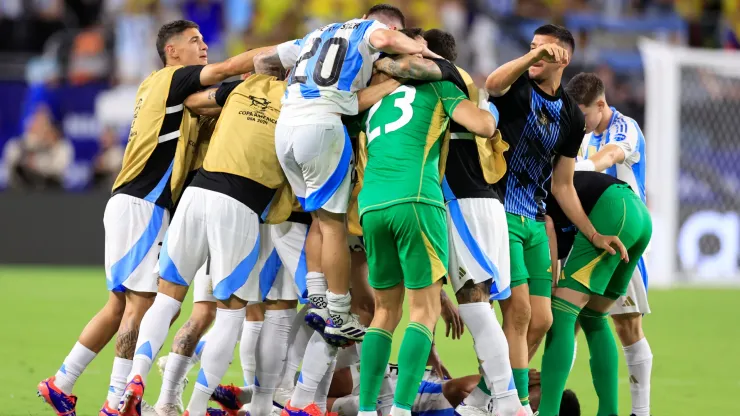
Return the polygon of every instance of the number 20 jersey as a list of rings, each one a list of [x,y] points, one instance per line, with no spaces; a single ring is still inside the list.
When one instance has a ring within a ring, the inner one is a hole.
[[[320,28],[310,33],[302,39],[288,42],[278,45],[278,53],[284,67],[292,69],[283,103],[282,112],[287,116],[293,117],[314,116],[318,113],[335,113],[353,115],[358,113],[357,91],[367,86],[372,75],[373,65],[380,55],[379,51],[373,48],[369,41],[370,36],[376,29],[388,29],[382,23],[372,20],[353,19],[345,23],[335,23]]]

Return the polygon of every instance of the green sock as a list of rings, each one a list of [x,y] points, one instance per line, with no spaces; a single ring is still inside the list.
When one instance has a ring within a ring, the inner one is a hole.
[[[515,386],[517,390],[520,401],[523,406],[529,405],[529,378],[528,376],[529,372],[528,368],[521,369],[517,368],[512,369]]]
[[[359,406],[359,411],[376,411],[376,406],[382,383],[390,357],[392,342],[392,334],[385,330],[379,328],[369,327],[364,337],[361,355],[362,370],[360,374],[360,383]]]
[[[491,396],[491,392],[487,385],[485,378],[485,376],[481,375],[479,382],[477,385],[478,388],[485,393],[490,396]]]
[[[433,337],[432,332],[425,326],[416,322],[411,322],[406,329],[404,335],[398,356],[398,377],[396,389],[394,397],[394,406],[403,409],[410,410],[415,399],[424,374],[429,353],[431,349]],[[363,345],[363,352],[368,347]],[[362,369],[364,371],[364,363]]]
[[[576,321],[580,312],[580,308],[562,299],[555,297],[552,302],[553,323],[547,335],[545,343],[545,349],[542,361],[541,382],[541,396],[539,409],[539,414],[543,416],[558,416],[563,392],[565,388],[573,358],[575,339],[574,335]]]
[[[593,382],[599,401],[599,406],[597,416],[606,416],[618,414],[618,355],[616,343],[606,318],[607,314],[584,308],[579,318],[589,347],[590,355],[590,364]]]

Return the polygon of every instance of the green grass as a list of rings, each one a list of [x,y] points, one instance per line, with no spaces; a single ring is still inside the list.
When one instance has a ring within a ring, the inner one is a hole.
[[[25,267],[0,267],[0,416],[51,415],[51,410],[36,397],[36,383],[55,373],[86,323],[106,300],[105,285],[102,268]],[[678,289],[651,292],[651,307],[655,313],[645,320],[645,330],[654,354],[652,389],[653,415],[716,415],[737,413],[733,395],[740,391],[740,377],[736,374],[740,364],[737,352],[740,334],[736,327],[740,291]],[[78,416],[96,415],[106,396],[114,349],[109,345],[90,365],[75,387],[75,394],[79,396]],[[462,341],[451,341],[438,336],[437,342],[441,357],[454,376],[474,374],[478,365],[467,333]],[[587,344],[581,335],[577,361],[568,385],[579,394],[585,416],[595,414],[596,400],[589,374]],[[625,367],[622,362],[620,373],[620,408],[623,415],[629,414],[629,387]],[[150,402],[156,401],[161,379],[156,372],[149,379],[146,397]],[[241,374],[237,356],[224,381],[241,383]],[[188,316],[192,302],[186,298],[181,316],[175,326],[179,327]],[[168,352],[174,330],[162,350]],[[531,365],[539,368],[541,359],[538,355]],[[193,383],[184,397],[187,403]],[[189,375],[193,380],[196,369]],[[397,336],[395,346],[401,343]]]

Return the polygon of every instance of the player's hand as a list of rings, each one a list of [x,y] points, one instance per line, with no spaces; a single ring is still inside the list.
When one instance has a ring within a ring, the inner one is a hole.
[[[530,369],[528,374],[529,378],[529,384],[530,388],[532,386],[539,385],[541,381],[541,373],[535,369]]]
[[[596,247],[605,250],[610,254],[613,255],[617,254],[618,249],[621,258],[625,263],[629,261],[629,257],[626,248],[621,241],[617,236],[606,236],[596,233],[591,240],[592,244]]]
[[[568,51],[556,44],[553,43],[549,44],[545,44],[541,45],[534,50],[534,51],[538,59],[550,63],[556,63],[563,64],[567,63],[568,59]]]
[[[444,59],[444,58],[428,49],[428,47],[427,46],[423,46],[422,55],[423,57],[428,58],[440,59]]]
[[[464,325],[460,316],[457,308],[443,290],[441,297],[441,317],[445,323],[446,331],[446,337],[452,337],[452,339],[460,339],[462,334],[464,333]]]
[[[432,367],[432,371],[439,377],[445,379],[451,379],[452,377],[447,369],[442,362],[440,358],[436,349],[435,345],[433,344],[428,358],[427,365]]]

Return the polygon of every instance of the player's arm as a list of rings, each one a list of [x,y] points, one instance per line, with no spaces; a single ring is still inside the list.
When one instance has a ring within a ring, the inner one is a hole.
[[[379,71],[395,77],[431,81],[443,80],[443,73],[439,66],[433,61],[416,56],[408,55],[400,55],[393,57],[384,57],[375,62],[375,68]]]
[[[595,154],[584,160],[577,162],[575,166],[575,170],[582,171],[594,171],[601,172],[616,164],[625,162],[625,151],[619,146],[610,143],[605,146]]]
[[[449,116],[456,122],[473,134],[484,137],[490,137],[494,135],[496,128],[496,120],[491,112],[487,109],[480,109],[477,103],[470,101],[462,91],[454,83],[447,81],[431,83],[442,103],[445,113]]]
[[[615,246],[619,251],[622,260],[629,261],[626,249],[617,236],[605,236],[598,233],[585,212],[573,184],[573,177],[575,165],[575,159],[572,157],[560,156],[556,162],[553,172],[552,179],[551,191],[564,213],[589,240],[592,244],[598,248],[604,249],[612,255],[616,254]]]
[[[402,85],[402,82],[394,78],[390,78],[383,81],[360,90],[357,92],[358,104],[358,112],[363,112],[374,105]]]
[[[261,68],[271,68],[273,71],[277,68],[286,70],[294,67],[298,59],[298,56],[302,47],[302,40],[293,40],[281,44],[266,48],[262,48],[260,52],[254,57],[254,61],[255,65]]]
[[[426,56],[438,56],[432,53],[427,48],[415,40],[410,38],[401,32],[384,28],[379,28],[372,31],[367,38],[370,46],[379,51],[390,54],[423,54]]]
[[[256,56],[276,46],[253,49],[230,58],[225,61],[219,63],[206,65],[200,73],[200,81],[201,85],[206,86],[214,85],[230,77],[254,71],[254,60]]]
[[[227,82],[217,88],[212,88],[192,94],[185,99],[184,105],[196,114],[217,117],[220,113],[222,108],[225,103],[228,96],[242,81]]]
[[[559,277],[560,271],[559,272],[560,262],[558,256],[558,245],[556,232],[554,223],[551,217],[546,215],[545,220],[546,232],[548,237],[548,241],[550,253],[551,262],[552,280],[554,286],[557,282]]]
[[[485,86],[489,94],[494,97],[499,97],[504,95],[519,77],[533,65],[541,60],[552,63],[566,63],[568,60],[568,51],[561,47],[555,44],[545,44],[533,49],[526,54],[501,66],[491,73],[487,78]]]

